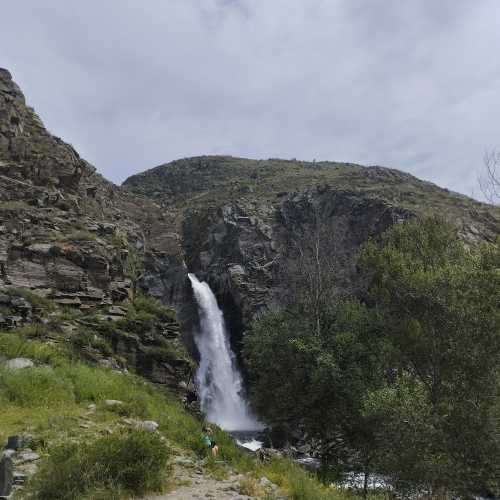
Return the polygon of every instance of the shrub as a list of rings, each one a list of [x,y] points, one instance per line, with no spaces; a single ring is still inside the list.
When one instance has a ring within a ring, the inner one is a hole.
[[[241,480],[239,484],[239,490],[240,494],[252,497],[263,496],[265,493],[262,487],[258,484],[256,480],[252,478],[246,478]]]
[[[107,341],[93,332],[85,328],[81,328],[74,337],[72,337],[71,341],[74,346],[81,349],[86,347],[95,349],[99,351],[105,355],[109,356],[113,354],[112,348]]]
[[[74,397],[70,386],[65,383],[51,367],[38,367],[29,369],[17,370],[0,369],[0,388],[4,399],[9,402],[20,406],[29,407],[56,405],[74,402]]]
[[[143,312],[154,316],[162,321],[167,321],[175,319],[175,312],[171,309],[165,306],[157,299],[153,297],[147,296],[140,296],[136,298],[134,303],[134,307],[137,313]]]
[[[141,494],[147,491],[159,491],[165,483],[169,452],[159,435],[142,431],[135,431],[124,434],[102,437],[89,444],[66,444],[53,450],[34,478],[29,487],[31,498],[41,500],[70,500],[88,498],[104,498],[108,499]]]
[[[30,336],[35,333],[34,327],[25,327],[16,332],[17,334],[12,333],[6,334],[0,334],[0,353],[8,358],[25,357],[43,363],[48,363],[57,364],[63,361],[64,357],[64,350],[60,348],[50,344],[34,340],[28,340],[20,335]],[[40,334],[43,330],[36,330]]]
[[[12,297],[22,297],[30,303],[33,307],[38,308],[44,309],[48,311],[53,311],[57,308],[54,302],[48,299],[34,293],[27,289],[21,288],[12,288],[7,290],[7,294]]]

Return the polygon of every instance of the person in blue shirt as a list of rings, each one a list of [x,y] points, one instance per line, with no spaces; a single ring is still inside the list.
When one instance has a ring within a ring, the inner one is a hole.
[[[203,442],[207,447],[211,449],[212,456],[215,457],[217,456],[219,449],[217,444],[213,438],[213,432],[211,428],[206,426],[203,430],[204,433],[202,438]]]

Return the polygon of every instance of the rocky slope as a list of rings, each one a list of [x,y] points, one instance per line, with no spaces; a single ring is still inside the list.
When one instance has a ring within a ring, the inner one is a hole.
[[[295,258],[293,249],[316,234],[318,224],[331,249],[335,270],[335,280],[339,293],[363,293],[363,283],[356,269],[355,261],[360,245],[369,238],[376,238],[393,223],[417,215],[438,214],[458,224],[464,238],[469,241],[493,238],[500,233],[500,210],[419,180],[412,176],[392,169],[326,162],[306,162],[278,160],[252,160],[229,157],[199,157],[185,159],[162,165],[126,180],[124,186],[136,194],[147,197],[170,211],[171,230],[179,235],[178,240],[188,268],[208,280],[216,290],[234,334],[241,333],[247,323],[263,310],[286,299],[289,282],[283,279],[283,265]],[[154,273],[149,275],[146,285],[156,294],[167,298],[169,288],[167,279],[162,281]]]
[[[179,362],[165,351],[166,343],[174,347],[181,334],[174,314],[160,326],[150,322],[144,327],[136,317],[123,328],[108,328],[99,333],[99,319],[115,324],[126,319],[128,310],[118,306],[130,300],[135,283],[142,273],[140,262],[134,267],[134,262],[162,254],[162,248],[154,248],[150,234],[154,232],[167,250],[172,236],[163,233],[165,213],[154,203],[131,194],[107,181],[67,143],[49,133],[33,109],[27,106],[23,94],[6,69],[0,69],[0,329],[11,329],[26,324],[43,322],[51,325],[56,339],[68,341],[84,328],[93,329],[113,345],[114,352],[101,353],[96,359],[107,358],[109,363],[132,367],[153,380],[177,388],[179,381],[187,385],[191,370],[189,362],[180,353]],[[52,320],[48,304],[68,310],[72,320],[68,325]],[[23,298],[26,290],[48,300],[32,304]],[[175,250],[169,249],[170,258],[175,255]]]
[[[130,297],[133,283],[138,280],[145,291],[176,308],[186,344],[191,348],[191,332],[196,329],[197,312],[186,275],[188,269],[208,280],[218,295],[235,341],[253,317],[274,304],[287,300],[289,284],[283,277],[297,256],[297,248],[321,227],[322,238],[326,238],[334,261],[336,285],[339,293],[363,293],[363,284],[355,265],[357,250],[370,237],[377,238],[387,227],[403,218],[432,213],[444,216],[458,224],[465,239],[473,241],[493,238],[500,232],[500,210],[419,180],[410,175],[392,169],[326,162],[306,162],[271,159],[260,161],[229,157],[202,157],[179,160],[131,177],[120,188],[107,181],[68,144],[48,132],[6,70],[0,70],[0,289],[26,288],[63,306],[84,312],[102,311]],[[130,261],[137,254],[144,267],[130,270]],[[5,324],[15,322],[15,316],[4,316]]]

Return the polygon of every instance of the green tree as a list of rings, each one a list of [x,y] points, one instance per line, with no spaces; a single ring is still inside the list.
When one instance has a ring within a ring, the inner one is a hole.
[[[500,254],[498,244],[487,244],[477,247],[466,247],[454,227],[436,218],[412,220],[394,226],[384,235],[381,248],[373,242],[366,245],[361,256],[361,265],[371,276],[370,292],[373,303],[383,315],[386,335],[393,348],[392,367],[395,376],[387,387],[371,393],[366,402],[366,414],[377,415],[385,423],[379,428],[378,441],[380,463],[391,475],[399,480],[420,483],[427,489],[467,492],[487,487],[498,491],[500,475],[500,448],[498,419],[500,350]]]
[[[349,453],[351,459],[357,455],[357,465],[369,472],[373,449],[372,443],[373,427],[376,423],[372,415],[363,412],[364,396],[368,391],[380,387],[384,378],[384,345],[381,341],[381,327],[375,314],[356,300],[346,300],[330,306],[320,315],[321,323],[318,335],[316,310],[309,311],[298,305],[270,313],[252,325],[244,340],[244,355],[252,380],[252,400],[257,410],[272,424],[290,428],[300,425],[310,434],[320,438],[324,441],[323,459],[331,465],[338,465],[346,459],[345,452]]]

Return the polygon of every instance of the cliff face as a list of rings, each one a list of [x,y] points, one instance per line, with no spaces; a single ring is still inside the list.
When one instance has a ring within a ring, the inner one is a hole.
[[[154,203],[136,196],[107,181],[99,175],[94,167],[81,158],[73,147],[47,131],[40,119],[27,105],[23,94],[6,69],[0,69],[0,294],[4,297],[0,311],[0,329],[14,328],[25,323],[50,321],[50,313],[45,306],[37,314],[26,315],[6,293],[16,297],[16,290],[27,290],[49,300],[48,303],[67,308],[79,320],[68,325],[56,324],[53,327],[57,338],[67,340],[81,334],[82,323],[98,333],[96,317],[105,323],[123,320],[125,312],[117,306],[130,298],[132,286],[127,263],[132,252],[154,260],[163,250],[154,247],[154,237],[168,250],[171,236],[162,232],[167,215]],[[179,324],[171,317],[163,329],[155,326],[129,331],[122,329],[103,329],[103,340],[113,343],[114,353],[104,353],[113,357],[108,361],[115,367],[118,359],[159,383],[171,385],[188,378],[191,366],[181,355],[177,364],[172,354],[177,349],[175,338],[180,338]],[[166,345],[173,346],[162,360],[162,353],[167,353]],[[175,249],[169,252],[169,259],[175,258]],[[127,323],[128,329],[134,330],[134,322]],[[104,337],[114,331],[112,338]]]
[[[97,174],[95,168],[80,157],[73,147],[48,132],[34,111],[25,104],[25,98],[7,70],[0,69],[0,281],[9,286],[27,287],[60,303],[85,308],[89,306],[127,298],[131,282],[124,277],[124,263],[131,246],[142,253],[160,253],[167,248],[171,256],[176,254],[175,234],[165,234],[168,214],[153,202],[142,199],[112,184]]]
[[[133,192],[152,199],[169,211],[174,221],[187,267],[210,282],[223,306],[233,333],[237,338],[249,321],[265,309],[284,302],[288,294],[283,265],[293,257],[293,249],[304,239],[313,238],[318,225],[322,227],[322,238],[326,238],[334,261],[336,286],[339,293],[364,294],[364,284],[356,268],[356,259],[360,246],[369,238],[378,238],[391,224],[416,215],[439,214],[457,224],[464,238],[469,241],[494,238],[500,231],[500,211],[496,208],[476,202],[464,196],[453,193],[399,171],[383,168],[325,162],[313,163],[278,160],[259,161],[228,157],[201,157],[176,161],[129,178],[123,185]],[[158,294],[162,294],[162,285],[154,275],[150,275],[149,285]]]
[[[127,256],[136,250],[146,262],[141,281],[143,289],[175,308],[184,333],[184,341],[194,351],[191,334],[196,329],[197,311],[187,278],[187,269],[209,281],[219,298],[235,341],[253,317],[274,304],[282,304],[288,297],[288,287],[283,266],[294,259],[294,246],[314,235],[319,224],[331,250],[338,292],[363,294],[364,284],[356,269],[356,257],[360,246],[370,237],[376,238],[393,223],[414,215],[439,214],[457,223],[464,238],[471,241],[494,238],[500,231],[500,210],[448,191],[396,170],[339,163],[248,159],[212,156],[179,160],[131,177],[120,188],[105,180],[71,146],[48,132],[6,70],[0,70],[0,289],[26,288],[57,303],[83,312],[104,309],[130,297],[131,285],[126,268]]]

